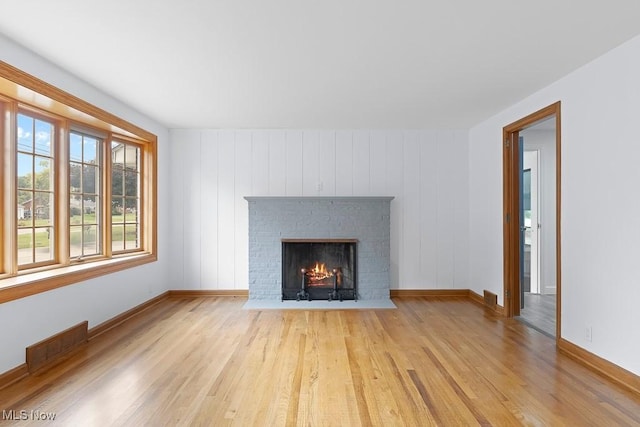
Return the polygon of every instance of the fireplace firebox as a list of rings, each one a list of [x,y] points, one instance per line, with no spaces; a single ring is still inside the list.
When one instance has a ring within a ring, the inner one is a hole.
[[[282,239],[282,300],[353,300],[357,301],[356,256],[357,239],[320,239],[316,240],[302,239]]]

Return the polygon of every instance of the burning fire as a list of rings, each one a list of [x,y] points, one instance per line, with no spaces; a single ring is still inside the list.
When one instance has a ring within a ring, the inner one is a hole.
[[[325,264],[323,263],[316,262],[315,266],[310,269],[306,269],[305,275],[306,275],[311,283],[317,283],[334,276],[334,272],[327,270]]]

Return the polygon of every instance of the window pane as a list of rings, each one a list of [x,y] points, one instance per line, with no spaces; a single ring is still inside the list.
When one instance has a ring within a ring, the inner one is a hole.
[[[18,245],[18,266],[55,260],[54,242],[55,194],[54,172],[55,160],[53,156],[55,127],[52,123],[31,117],[25,114],[18,114],[16,125],[16,142],[17,154],[16,177],[18,189],[16,202]]]
[[[69,148],[70,161],[81,162],[83,157],[82,154],[82,148],[83,144],[81,135],[76,133],[70,133]]]
[[[82,192],[86,194],[97,194],[99,191],[99,172],[97,166],[87,165],[83,165]]]
[[[77,163],[72,162],[70,165],[70,191],[73,193],[78,193],[82,192],[82,165]]]
[[[54,198],[52,193],[34,192],[34,197],[33,218],[36,226],[53,225],[54,215]]]
[[[70,208],[69,212],[70,216],[70,224],[75,225],[82,224],[82,195],[72,195],[70,199]]]
[[[120,196],[124,195],[124,172],[120,169],[114,168],[112,176],[112,196]]]
[[[17,121],[17,150],[26,152],[33,153],[33,135],[34,119],[31,118],[22,114],[18,114]]]
[[[137,207],[135,206],[127,206],[125,210],[125,219],[124,217],[125,222],[130,223],[137,223],[138,221]],[[129,201],[131,202],[135,202],[135,200],[133,201]]]
[[[51,227],[44,227],[42,228],[35,228],[35,262],[39,262],[50,261],[54,259],[54,250],[53,245],[54,241],[53,228]]]
[[[50,159],[36,156],[34,160],[35,172],[35,189],[42,190],[51,190],[53,179],[53,174],[52,163]]]
[[[125,144],[118,143],[116,142],[112,142],[112,163],[114,167],[119,166],[124,169]]]
[[[138,175],[136,172],[126,171],[125,174],[125,196],[131,196],[138,197]]]
[[[84,144],[83,161],[90,164],[98,164],[98,139],[86,136],[85,136],[84,140]]]
[[[33,231],[32,227],[25,229],[18,229],[18,264],[21,265],[30,264],[34,262]]]
[[[94,226],[83,226],[83,253],[86,257],[86,255],[95,255],[100,253],[99,247],[97,230],[97,226],[93,225]]]
[[[101,225],[100,205],[101,195],[101,182],[102,170],[100,164],[102,146],[102,140],[92,136],[75,132],[71,132],[69,143],[70,152],[75,151],[73,155],[76,161],[70,163],[70,184],[71,188],[70,203],[70,258],[78,258],[89,255],[97,255],[101,253],[100,235]]]
[[[138,226],[134,224],[134,225],[127,224],[125,227],[125,249],[135,249],[139,248]]]
[[[29,191],[18,191],[17,217],[18,219],[18,227],[28,227],[32,226],[32,213],[33,197],[33,193]]]
[[[18,153],[17,158],[17,168],[18,184],[18,188],[23,189],[33,189],[32,171],[33,173],[33,156],[28,154]]]
[[[113,240],[112,250],[116,252],[122,250],[134,250],[140,248],[140,219],[139,215],[140,195],[140,148],[134,144],[120,143],[113,143],[112,148],[112,163],[113,167],[112,176],[112,218]]]
[[[124,222],[124,199],[120,198],[115,198],[115,196],[112,200],[112,223],[120,223]]]
[[[53,134],[53,125],[49,123],[39,120],[35,120],[35,153],[50,156],[52,156],[53,150],[52,136]]]
[[[97,213],[98,209],[96,196],[85,196],[83,203],[83,222],[86,226],[86,224],[97,224]]]
[[[82,234],[83,226],[70,226],[70,258],[76,258],[82,256]]]
[[[115,223],[112,227],[112,251],[117,252],[115,251],[120,251],[124,250],[124,225],[115,225]]]

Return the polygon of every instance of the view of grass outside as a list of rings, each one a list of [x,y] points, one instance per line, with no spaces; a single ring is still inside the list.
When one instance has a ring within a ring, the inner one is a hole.
[[[48,220],[35,220],[35,248],[42,248],[49,247],[50,242],[47,228],[39,228],[48,225]],[[131,227],[127,227],[126,237],[124,227],[114,227],[112,232],[113,240],[133,242],[137,241],[137,227],[131,223]],[[32,249],[32,233],[20,233],[18,236],[18,249]],[[77,229],[70,233],[70,241],[71,245],[80,245],[82,240],[81,235],[82,229]],[[125,222],[125,215],[113,215],[114,222],[121,223]],[[71,224],[80,224],[80,214],[71,218]],[[93,240],[85,243],[95,244],[95,231],[93,234]],[[131,217],[136,214],[127,214],[127,217],[134,221]],[[20,220],[19,223],[25,223],[25,220]],[[87,234],[84,236],[86,241]]]

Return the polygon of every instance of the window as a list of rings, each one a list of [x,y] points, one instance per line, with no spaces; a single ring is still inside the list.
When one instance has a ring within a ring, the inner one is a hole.
[[[4,243],[0,245],[0,303],[156,260],[156,137],[145,130],[55,88],[0,61],[0,216],[0,237]]]
[[[19,268],[31,267],[50,263],[55,260],[55,236],[57,230],[55,226],[55,199],[56,193],[54,185],[55,159],[54,143],[55,127],[53,123],[20,112],[17,116],[15,134],[16,138],[17,192],[16,210],[17,214],[17,256]]]
[[[89,256],[99,255],[103,253],[102,244],[102,208],[101,187],[103,170],[101,166],[104,140],[99,137],[72,131],[69,138],[69,189],[70,193],[69,210],[69,242],[71,259],[82,259]]]
[[[111,150],[112,160],[112,190],[111,207],[112,229],[112,249],[113,253],[139,249],[140,235],[140,225],[138,212],[140,211],[140,150],[136,145],[113,141]]]

